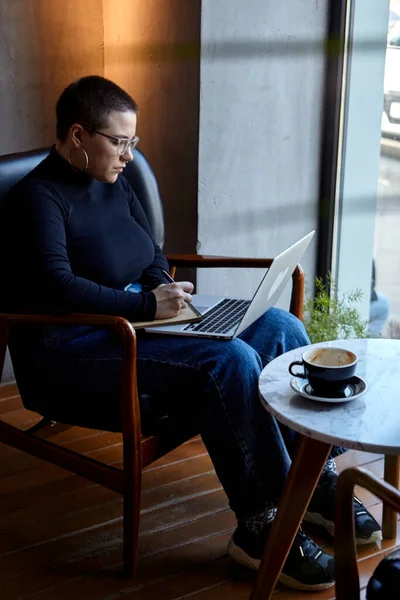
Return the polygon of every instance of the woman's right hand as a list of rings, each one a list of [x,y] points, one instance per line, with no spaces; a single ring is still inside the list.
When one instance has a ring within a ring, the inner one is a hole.
[[[155,319],[162,319],[177,316],[181,311],[184,308],[192,301],[191,293],[194,287],[192,283],[187,281],[162,284],[152,290],[156,298],[157,304]]]

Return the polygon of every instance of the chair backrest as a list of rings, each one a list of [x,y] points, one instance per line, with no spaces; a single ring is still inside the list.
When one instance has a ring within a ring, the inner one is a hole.
[[[156,242],[163,247],[165,234],[163,209],[157,182],[154,174],[148,162],[143,153],[135,148],[134,153],[134,160],[128,163],[124,171],[124,175],[134,190],[146,214]],[[12,187],[16,184],[40,163],[49,154],[49,149],[40,149],[27,152],[0,156],[0,204]]]
[[[400,492],[396,487],[382,480],[362,467],[351,467],[343,470],[339,477],[336,494],[335,557],[336,600],[360,600],[360,585],[355,544],[354,521],[354,487],[358,486],[366,489],[392,509],[400,513]],[[383,558],[375,569],[367,585],[366,600],[383,600],[400,598],[400,553],[399,549]],[[396,459],[396,473],[398,470],[398,463]]]
[[[0,204],[15,184],[16,184],[40,163],[48,155],[49,150],[44,148],[22,153],[11,154],[0,156]]]

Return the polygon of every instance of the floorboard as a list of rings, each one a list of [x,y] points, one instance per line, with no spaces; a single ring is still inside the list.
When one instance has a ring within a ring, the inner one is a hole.
[[[0,600],[51,600],[152,600],[158,597],[167,600],[190,598],[194,600],[232,600],[248,598],[255,575],[231,562],[227,553],[227,543],[235,525],[235,520],[203,444],[199,438],[195,438],[147,468],[144,472],[139,546],[140,558],[137,573],[134,579],[123,579],[120,574],[122,555],[122,500],[117,494],[12,448],[0,444]],[[70,449],[117,466],[122,464],[121,435],[73,427],[53,436],[52,440]],[[23,409],[16,386],[0,386],[0,418],[26,429],[38,420],[38,416]],[[365,600],[365,586],[374,569],[384,555],[400,545],[400,523],[396,539],[358,549],[360,580]],[[383,477],[383,459],[381,455],[359,452],[349,452],[338,459],[339,470],[354,465],[362,465],[379,477]],[[277,600],[335,600],[335,587],[318,594],[299,593],[278,586],[273,597]],[[383,507],[378,499],[364,490],[357,490],[358,495],[380,521]],[[332,541],[320,536],[320,532],[312,529],[311,534],[325,550],[333,554]]]

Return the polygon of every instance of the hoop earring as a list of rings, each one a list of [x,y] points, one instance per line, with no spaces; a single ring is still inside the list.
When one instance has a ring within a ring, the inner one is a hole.
[[[79,172],[87,172],[89,163],[89,158],[87,153],[85,149],[81,146],[82,147],[75,147],[71,148],[68,159],[69,163],[74,171]],[[71,155],[74,150],[80,150],[84,153],[85,159],[85,166],[83,170],[78,168],[73,165],[71,159]]]

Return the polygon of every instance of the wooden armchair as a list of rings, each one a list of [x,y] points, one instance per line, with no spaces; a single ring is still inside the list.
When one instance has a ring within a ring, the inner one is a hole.
[[[400,492],[393,486],[379,479],[363,468],[352,467],[344,470],[339,477],[336,502],[335,548],[335,564],[336,600],[360,600],[360,587],[356,551],[354,528],[353,506],[354,486],[358,485],[368,490],[381,499],[395,511],[400,512]],[[392,588],[388,593],[374,594],[370,581],[367,590],[367,600],[374,598],[395,598],[399,597]]]
[[[188,429],[184,429],[167,415],[162,415],[162,429],[157,422],[146,425],[145,436],[141,422],[141,411],[143,400],[138,391],[136,377],[136,336],[132,325],[122,317],[85,314],[74,314],[64,317],[46,315],[4,314],[0,315],[0,380],[2,374],[10,328],[15,324],[74,324],[94,326],[106,326],[114,329],[120,337],[123,350],[122,378],[123,382],[120,401],[121,422],[118,430],[122,432],[123,452],[123,470],[117,469],[52,443],[49,439],[58,430],[73,425],[115,431],[107,418],[102,423],[93,416],[93,422],[80,422],[80,414],[54,414],[40,405],[27,407],[43,416],[42,420],[29,430],[23,431],[0,420],[0,441],[75,473],[123,495],[123,557],[124,573],[129,576],[134,574],[137,558],[142,469],[199,432]],[[135,160],[128,164],[124,174],[132,186],[146,213],[156,241],[162,246],[164,239],[164,226],[162,205],[155,177],[144,155],[136,149],[134,153]],[[49,153],[47,149],[0,157],[0,203],[12,186],[16,183],[39,163]],[[271,263],[271,259],[232,258],[195,255],[169,255],[168,259],[173,273],[176,267],[253,267],[267,268]],[[301,319],[304,293],[304,273],[299,265],[294,271],[290,311]],[[146,403],[156,400],[146,397]]]

